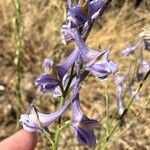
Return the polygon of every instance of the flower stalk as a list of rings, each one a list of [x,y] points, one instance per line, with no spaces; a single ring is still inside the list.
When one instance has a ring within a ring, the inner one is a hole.
[[[20,88],[21,82],[21,55],[22,45],[22,41],[21,36],[22,38],[22,34],[21,27],[22,29],[21,22],[21,10],[20,1],[18,0],[12,0],[15,11],[14,22],[14,36],[13,34],[15,45],[15,57],[14,62],[16,69],[16,74],[15,89],[15,93],[16,97],[15,104],[16,117],[17,123],[17,129],[19,124],[18,123],[20,112],[19,113],[20,109],[19,107],[22,105],[20,105],[21,99],[21,86]]]

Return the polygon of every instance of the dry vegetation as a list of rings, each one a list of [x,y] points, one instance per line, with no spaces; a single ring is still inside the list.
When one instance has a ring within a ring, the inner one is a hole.
[[[31,101],[34,101],[41,111],[46,112],[51,112],[55,110],[58,102],[57,100],[52,98],[49,94],[45,95],[41,98],[40,93],[34,85],[34,81],[43,71],[42,65],[44,58],[53,58],[58,64],[66,56],[68,55],[68,49],[61,43],[60,28],[66,17],[65,11],[66,9],[66,1],[52,0],[27,0],[25,1],[21,1],[22,17],[22,25],[23,35],[22,39],[23,45],[21,57],[22,72],[21,89],[21,94],[22,96],[21,101],[22,105],[21,108],[22,113],[26,111]],[[119,5],[117,0],[114,0],[107,10],[107,11],[94,27],[87,41],[91,47],[96,49],[99,45],[103,48],[114,47],[110,57],[119,64],[119,70],[118,74],[125,73],[129,64],[128,58],[121,55],[121,49],[137,42],[139,33],[146,24],[150,23],[150,0],[144,0],[142,4],[136,9],[135,9],[133,1],[127,0],[122,4]],[[0,141],[16,131],[15,126],[16,121],[15,120],[14,103],[15,95],[14,91],[15,77],[15,70],[14,61],[15,53],[14,42],[12,37],[13,31],[13,25],[14,9],[11,0],[1,0],[0,3],[0,84],[5,87],[4,91],[0,91]],[[147,82],[144,86],[141,93],[141,98],[139,101],[135,101],[128,114],[125,121],[125,125],[121,128],[117,130],[113,137],[108,145],[109,150],[150,150],[150,104],[147,102],[150,101],[150,80],[147,80]],[[100,139],[105,129],[105,110],[104,106],[105,92],[105,82],[89,76],[88,80],[83,85],[81,93],[81,99],[84,112],[90,117],[101,120],[101,124],[97,129],[97,139]],[[71,130],[67,128],[63,131],[60,143],[60,149],[73,150],[80,150],[87,149],[78,145],[77,141],[73,137]],[[117,110],[116,107],[115,85],[112,76],[109,80],[109,84],[110,110],[111,118],[115,123]],[[42,150],[40,149],[49,150],[49,143],[45,136],[41,135],[37,146],[37,150]],[[148,51],[145,55],[147,60],[150,59],[150,54]],[[55,124],[50,127],[50,131],[53,132]],[[70,111],[66,112],[66,116],[70,116]]]

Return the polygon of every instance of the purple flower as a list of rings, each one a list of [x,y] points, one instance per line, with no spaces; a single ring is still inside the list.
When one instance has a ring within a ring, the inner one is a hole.
[[[117,65],[108,58],[111,50],[106,50],[101,52],[93,50],[87,47],[87,46],[84,42],[80,35],[79,35],[78,31],[74,31],[75,35],[74,36],[76,37],[74,37],[76,41],[77,47],[79,49],[80,55],[80,59],[83,63],[85,70],[89,71],[99,78],[103,79],[107,78],[108,75],[113,74],[118,71],[117,66]],[[97,60],[100,58],[102,58],[102,60]]]
[[[79,28],[83,27],[86,22],[91,21],[92,21],[93,18],[95,14],[99,11],[100,11],[104,4],[104,1],[100,0],[94,0],[92,1],[88,0],[84,1],[80,0],[78,4],[76,6],[69,8],[68,13],[68,20],[72,23],[72,27],[81,27]]]
[[[40,86],[42,92],[44,93],[49,91],[52,92],[54,91],[56,87],[61,86],[64,75],[67,74],[67,73],[72,66],[76,59],[78,55],[78,51],[76,48],[65,61],[62,65],[58,66],[55,66],[52,60],[47,59],[44,61],[45,73],[43,74],[35,81],[36,85]]]
[[[116,73],[118,69],[116,64],[108,59],[108,56],[110,52],[110,50],[107,51],[107,52],[103,54],[103,56],[107,55],[107,57],[103,57],[103,60],[98,61],[92,65],[86,67],[88,68],[85,70],[88,70],[92,73],[99,78],[104,79],[108,77],[108,75],[113,74],[115,74]]]
[[[98,125],[98,121],[94,120],[95,119],[90,119],[83,114],[80,107],[79,96],[78,94],[75,99],[72,103],[72,114],[73,112],[72,121],[72,128],[77,139],[81,145],[87,145],[89,147],[93,147],[96,143],[96,137],[94,133],[94,128]]]
[[[135,92],[133,86],[134,85],[129,85],[129,93],[131,97],[133,97]],[[137,93],[136,97],[135,95],[135,100],[139,100],[140,98],[139,93]]]
[[[144,45],[146,50],[150,51],[150,41],[146,40],[148,39],[143,39],[144,41]]]
[[[123,96],[124,90],[123,84],[126,79],[127,78],[123,76],[119,76],[119,74],[115,79],[116,89],[117,99],[118,113],[120,115],[122,115],[124,111],[125,107],[124,106],[124,100]]]
[[[134,46],[123,49],[122,52],[123,55],[128,56],[129,54],[133,54],[135,50],[139,47],[139,43],[135,45]]]
[[[139,82],[140,81],[143,79],[145,73],[147,73],[150,69],[150,63],[144,60],[143,56],[141,59],[141,61],[139,67],[139,69],[136,75]],[[142,71],[139,71],[140,70]]]
[[[62,27],[61,32],[64,38],[65,42],[65,43],[71,40],[72,40],[72,38],[68,32],[66,32],[65,33],[64,28],[68,27],[72,29],[75,28],[80,30],[83,36],[90,27],[99,15],[101,11],[105,4],[105,2],[101,0],[84,0],[80,0],[76,6],[72,7],[72,4],[70,0],[68,0],[68,8],[69,6],[68,15],[68,22],[64,25]]]
[[[144,27],[142,32],[139,34],[139,39],[140,37],[142,41],[143,39],[144,47],[145,49],[149,51],[150,51],[150,25],[148,25]]]
[[[65,74],[64,78],[63,76],[62,84],[65,90],[69,81],[70,77],[69,73],[68,73],[66,74]],[[59,86],[57,86],[53,92],[53,96],[56,97],[63,95],[62,94],[62,92]],[[76,78],[74,77],[71,82],[70,87],[70,89],[72,89],[76,81]]]
[[[122,86],[124,81],[126,80],[126,77],[124,76],[120,76],[118,75],[115,80],[116,85],[118,86]]]
[[[150,63],[146,61],[143,60],[140,65],[141,65],[141,69],[142,68],[144,73],[148,72],[150,69]]]
[[[47,127],[59,118],[66,110],[72,101],[74,100],[75,96],[74,96],[68,100],[62,108],[53,113],[49,114],[45,114],[38,112],[36,108],[35,108],[33,104],[31,104],[29,112],[26,114],[22,114],[20,120],[21,124],[22,124],[24,129],[30,132],[35,132],[33,131],[40,132],[46,127]]]

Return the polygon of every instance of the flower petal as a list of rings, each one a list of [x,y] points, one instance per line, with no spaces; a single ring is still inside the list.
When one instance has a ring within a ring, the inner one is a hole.
[[[58,66],[56,66],[56,69],[60,77],[63,77],[68,71],[72,66],[74,63],[79,53],[78,49],[75,49],[68,57],[62,65]]]
[[[146,39],[144,39],[144,45],[146,50],[150,51],[150,39],[149,41]]]
[[[72,128],[76,137],[77,137],[77,139],[81,145],[87,145],[89,147],[93,147],[96,143],[96,137],[93,130],[94,129],[84,128],[72,125]]]
[[[72,109],[73,113],[72,120],[72,127],[75,135],[80,144],[89,146],[90,147],[94,146],[96,143],[96,138],[94,132],[94,128],[97,126],[98,122],[96,120],[92,119],[90,119],[82,113],[80,106],[79,97],[78,93],[72,103]]]
[[[139,43],[135,45],[134,46],[123,49],[122,52],[123,55],[128,56],[130,54],[134,53],[135,50],[139,47]]]
[[[49,91],[53,91],[58,85],[59,83],[58,79],[54,77],[47,73],[43,73],[45,74],[42,74],[39,78],[35,80],[35,84],[38,86],[40,86],[42,92],[44,93]]]
[[[108,75],[113,74],[116,72],[117,72],[118,69],[116,64],[111,61],[102,61],[104,60],[100,61],[97,62],[93,65],[89,67],[88,66],[86,70],[88,70],[92,73],[99,78],[103,79],[107,78]]]

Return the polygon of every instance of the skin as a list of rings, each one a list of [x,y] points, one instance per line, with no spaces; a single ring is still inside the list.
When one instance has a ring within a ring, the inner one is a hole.
[[[37,134],[33,132],[29,132],[23,129],[20,130],[16,133],[0,142],[0,149],[5,150],[34,150],[35,146],[36,148],[37,138],[38,140]]]

